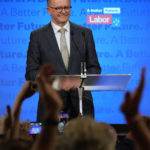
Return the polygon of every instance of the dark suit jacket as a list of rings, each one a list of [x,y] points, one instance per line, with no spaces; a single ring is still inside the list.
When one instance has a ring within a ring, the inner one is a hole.
[[[90,29],[74,24],[70,22],[70,34],[71,32],[70,38],[71,36],[70,43],[70,54],[68,70],[66,70],[64,65],[58,45],[55,37],[54,32],[50,23],[43,27],[39,29],[32,32],[31,33],[27,56],[27,60],[26,75],[25,74],[26,80],[35,80],[36,76],[37,73],[41,65],[48,63],[52,64],[55,68],[56,70],[55,74],[59,74],[64,75],[68,74],[71,75],[76,74],[80,74],[80,62],[84,59],[86,60],[87,68],[87,73],[90,74],[99,74],[101,71],[100,65],[99,65],[95,49],[95,46],[93,38],[92,32]],[[78,96],[76,91],[71,91],[67,92],[63,91],[59,92],[63,100],[64,108],[64,110],[70,107],[71,114],[72,118],[76,117],[79,111]],[[84,92],[83,99],[83,112],[85,115],[89,115],[94,116],[94,111],[92,97],[90,92]],[[39,122],[43,119],[44,107],[41,100],[39,100],[38,112],[37,117]]]

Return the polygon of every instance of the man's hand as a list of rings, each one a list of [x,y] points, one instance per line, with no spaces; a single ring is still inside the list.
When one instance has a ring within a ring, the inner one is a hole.
[[[62,79],[61,78],[59,84],[59,88],[66,91],[73,90],[74,90],[80,87],[81,81],[83,81],[79,78],[73,77],[66,77]]]

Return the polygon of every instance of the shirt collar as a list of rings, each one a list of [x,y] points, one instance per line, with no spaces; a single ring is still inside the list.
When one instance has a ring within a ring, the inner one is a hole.
[[[65,28],[68,33],[70,29],[70,24],[68,20],[67,23],[62,27],[61,27],[57,25],[52,21],[51,20],[51,24],[55,34],[62,28]]]

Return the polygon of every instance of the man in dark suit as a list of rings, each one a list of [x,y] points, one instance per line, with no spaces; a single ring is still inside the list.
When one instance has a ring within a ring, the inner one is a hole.
[[[52,21],[47,25],[39,29],[32,32],[30,37],[30,41],[28,50],[27,59],[26,75],[25,76],[27,80],[35,80],[36,76],[41,65],[48,63],[52,64],[56,68],[55,74],[60,75],[72,75],[81,73],[80,65],[81,61],[85,60],[87,68],[87,74],[99,74],[101,71],[100,65],[99,65],[96,53],[95,48],[92,32],[90,29],[74,24],[69,21],[71,5],[70,0],[47,0],[47,12],[52,16]],[[64,106],[62,111],[69,113],[70,118],[74,118],[78,116],[79,112],[79,102],[78,97],[77,90],[67,89],[64,87],[59,93],[62,98]],[[84,92],[83,97],[83,115],[89,115],[94,117],[94,110],[92,97],[90,92]],[[38,122],[43,120],[44,107],[41,100],[39,100],[37,118]],[[62,33],[60,32],[63,27],[65,35],[62,39]],[[67,55],[62,53],[62,49],[67,49]]]

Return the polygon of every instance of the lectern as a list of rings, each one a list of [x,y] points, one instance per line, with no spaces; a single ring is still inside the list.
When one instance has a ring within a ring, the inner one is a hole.
[[[82,99],[83,91],[121,91],[125,90],[129,81],[131,77],[131,74],[101,74],[103,75],[95,74],[89,74],[91,75],[86,75],[86,77],[82,77],[81,75],[54,75],[55,79],[52,86],[57,90],[60,90],[59,85],[62,82],[60,81],[65,81],[69,80],[71,81],[73,80],[80,81],[80,83],[78,87],[79,101],[79,110],[81,115],[83,115],[82,104]]]

